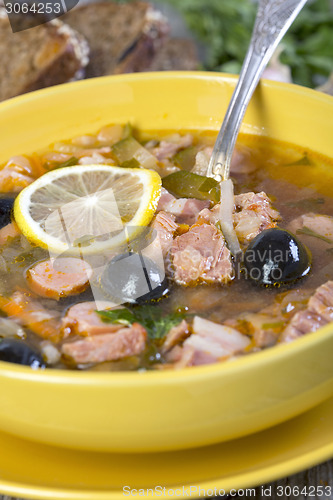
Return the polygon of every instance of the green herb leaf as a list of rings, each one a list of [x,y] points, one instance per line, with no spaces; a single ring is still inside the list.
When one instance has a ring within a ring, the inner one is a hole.
[[[162,179],[162,186],[174,195],[179,197],[192,198],[203,200],[210,200],[215,203],[219,201],[219,183],[214,179],[183,170],[172,173]]]
[[[190,171],[194,166],[197,152],[197,148],[195,146],[191,146],[187,148],[180,151],[174,156],[173,161],[176,166],[184,170]]]
[[[333,240],[324,236],[323,236],[309,228],[305,226],[302,228],[297,230],[296,233],[297,234],[303,234],[305,235],[314,237],[323,241],[327,243],[333,243]]]
[[[133,158],[132,159],[122,162],[120,166],[123,168],[141,168],[141,166],[137,159]]]
[[[55,169],[67,167],[74,166],[78,164],[78,160],[75,156],[72,157],[66,161],[56,166]]]
[[[162,3],[169,3],[182,14],[187,25],[200,42],[204,43],[206,50],[205,69],[216,71],[239,72],[249,43],[257,8],[256,2],[249,0],[158,0]],[[333,11],[329,0],[317,0],[306,4],[290,28],[282,43],[283,49],[280,58],[282,63],[290,66],[294,83],[315,87],[320,83],[320,78],[327,77],[332,70],[333,39],[332,35],[333,25]]]
[[[299,165],[310,166],[314,165],[313,161],[310,160],[307,154],[305,154],[302,158],[294,162],[283,165],[286,166],[295,166]]]
[[[151,339],[160,339],[164,337],[171,328],[179,324],[184,319],[185,314],[177,312],[163,315],[160,309],[154,306],[146,305],[133,307],[131,310],[127,308],[112,310],[98,311],[98,313],[105,322],[117,323],[129,325],[135,322],[139,323],[146,329],[148,334]]]
[[[131,311],[126,308],[122,309],[98,311],[97,311],[101,318],[104,322],[124,324],[129,325],[135,322],[136,321],[134,316]]]

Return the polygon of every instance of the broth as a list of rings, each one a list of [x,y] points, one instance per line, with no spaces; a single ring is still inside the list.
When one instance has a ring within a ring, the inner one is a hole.
[[[246,277],[246,270],[242,264],[233,265],[236,269],[236,277],[225,283],[190,283],[186,286],[175,282],[171,272],[168,296],[152,302],[150,306],[163,317],[179,314],[178,324],[184,319],[187,326],[177,342],[167,350],[163,346],[171,328],[158,338],[146,337],[145,346],[140,351],[114,359],[83,362],[76,361],[63,350],[64,344],[73,344],[93,336],[86,332],[82,335],[78,334],[77,323],[69,324],[69,336],[62,334],[53,342],[34,333],[30,322],[18,315],[7,314],[9,319],[21,325],[25,332],[27,345],[42,353],[48,367],[72,369],[87,369],[101,371],[158,369],[173,368],[229,360],[257,350],[264,349],[284,340],[283,333],[298,312],[308,310],[309,298],[315,294],[317,288],[333,279],[333,241],[330,236],[322,235],[303,227],[298,228],[293,221],[308,213],[327,216],[327,222],[333,225],[333,161],[318,154],[286,143],[280,143],[264,137],[241,135],[237,146],[241,159],[231,173],[236,195],[250,192],[267,194],[273,206],[281,215],[281,220],[277,222],[279,228],[291,230],[296,228],[297,237],[312,253],[312,264],[310,272],[301,279],[288,283],[278,283],[274,286],[263,286]],[[191,144],[178,149],[175,154],[158,160],[159,172],[165,178],[179,169],[178,165],[183,161],[188,172],[199,152],[213,146],[215,135],[183,131],[178,137],[171,133],[126,131],[126,127],[105,127],[97,136],[86,136],[54,145],[48,149],[31,156],[24,156],[28,165],[21,167],[21,172],[32,180],[42,173],[71,163],[106,163],[112,166],[115,162],[114,144],[119,144],[125,133],[135,137],[151,154],[159,155],[164,144],[175,144],[188,136],[192,137]],[[4,297],[11,297],[18,289],[41,305],[59,325],[72,305],[95,300],[91,289],[55,300],[32,292],[27,283],[27,271],[37,263],[49,259],[48,251],[37,246],[31,245],[23,235],[17,235],[2,245],[0,249],[0,294]],[[189,344],[188,339],[194,336],[198,337],[198,332],[193,330],[193,320],[195,316],[232,329],[249,341],[247,345],[216,357],[209,346],[201,351]],[[193,224],[186,224],[175,217],[178,227],[173,236],[173,241],[192,230]],[[189,363],[184,362],[184,351],[193,353]],[[128,307],[135,312],[138,305]],[[259,341],[260,335],[265,337],[265,342]],[[1,306],[4,318],[7,310]],[[2,197],[8,197],[8,193],[3,192]],[[172,261],[175,267],[175,252]],[[129,330],[131,325],[122,325]],[[171,322],[172,327],[178,326]]]

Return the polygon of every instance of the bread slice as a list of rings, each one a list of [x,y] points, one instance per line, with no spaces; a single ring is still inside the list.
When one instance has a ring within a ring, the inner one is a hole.
[[[195,43],[191,39],[173,38],[169,38],[165,43],[156,56],[149,68],[149,71],[158,71],[181,70],[186,70],[190,71],[199,69],[200,63]]]
[[[169,30],[168,24],[163,16],[146,2],[137,1],[128,3],[117,3],[109,1],[90,4],[74,9],[61,18],[64,21],[87,38],[91,51],[90,62],[87,68],[86,76],[91,77],[121,73],[141,71],[148,68],[157,52],[160,48]]]
[[[89,48],[84,38],[59,20],[55,20],[45,24],[24,31],[13,33],[5,10],[0,6],[0,101],[23,93],[49,86],[66,82],[75,77],[88,63]]]

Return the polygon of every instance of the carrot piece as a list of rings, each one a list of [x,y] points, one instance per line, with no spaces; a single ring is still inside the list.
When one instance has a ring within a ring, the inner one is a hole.
[[[11,297],[7,297],[0,295],[0,310],[8,316],[13,317],[23,326],[28,328],[42,338],[57,342],[61,339],[60,324],[55,315],[48,311],[36,301],[30,293],[23,291],[15,291]]]

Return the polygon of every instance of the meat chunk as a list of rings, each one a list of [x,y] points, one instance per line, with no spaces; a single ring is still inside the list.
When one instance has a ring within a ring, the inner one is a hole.
[[[179,150],[186,148],[191,146],[193,142],[193,137],[191,134],[187,134],[181,137],[179,134],[175,134],[171,136],[166,140],[162,140],[157,147],[154,147],[151,152],[159,161],[172,158]]]
[[[235,211],[233,215],[234,228],[241,243],[246,244],[261,232],[266,229],[276,226],[279,219],[280,221],[280,214],[272,208],[271,201],[264,192],[259,193],[250,192],[234,196],[235,204]],[[198,215],[198,221],[204,221],[214,225],[219,221],[220,213],[220,204],[216,204],[211,210],[207,209],[202,210]]]
[[[96,302],[92,301],[93,302],[81,302],[70,307],[61,323],[61,327],[67,337],[71,332],[78,335],[87,336],[108,333],[113,333],[123,328],[123,325],[119,324],[113,324],[104,322],[96,311],[97,307]],[[114,304],[110,302],[99,303],[99,309],[110,309],[114,308]]]
[[[220,203],[218,203],[211,209],[206,208],[201,211],[198,215],[198,222],[205,222],[209,224],[215,225],[219,220],[220,208]]]
[[[185,320],[182,320],[180,324],[170,329],[170,330],[167,334],[164,342],[162,350],[164,353],[168,351],[173,347],[182,341],[188,336],[190,335],[190,328],[188,324]]]
[[[241,146],[237,146],[234,151],[232,157],[231,161],[230,170],[231,174],[249,174],[255,171],[258,167],[253,160],[251,150],[252,149],[248,147],[243,145]]]
[[[82,292],[88,286],[90,277],[92,276],[92,268],[88,263],[78,258],[64,257],[52,261],[49,259],[36,264],[27,271],[27,281],[31,290],[38,295],[43,297],[52,298],[58,300],[63,297]]]
[[[177,199],[166,190],[167,189],[162,188],[161,197],[158,204],[157,211],[161,211],[161,210],[176,216],[176,221],[179,223],[185,223],[191,225],[195,223],[198,216],[199,212],[206,208],[210,206],[210,200],[200,200],[192,198],[181,198]]]
[[[120,329],[115,333],[110,333],[92,336],[87,338],[70,343],[63,344],[62,349],[62,353],[66,356],[70,357],[76,364],[99,363],[106,361],[112,361],[139,354],[145,349],[147,334],[146,330],[139,323],[134,323],[129,327]]]
[[[272,208],[271,201],[264,192],[258,193],[249,192],[244,194],[236,195],[235,200],[236,211],[234,214],[234,224],[237,235],[241,243],[247,243],[264,230],[276,226],[276,222],[280,219],[280,214]]]
[[[281,342],[289,342],[307,333],[316,331],[321,327],[326,325],[328,322],[333,321],[333,281],[329,281],[319,287],[311,297],[305,310],[297,312],[293,317],[286,328],[283,332],[280,338]]]
[[[194,319],[192,328],[194,333],[189,338],[184,341],[181,358],[178,362],[178,366],[189,366],[213,363],[222,358],[227,358],[246,349],[250,345],[251,341],[247,336],[243,335],[235,329],[227,326],[218,324],[197,316]]]
[[[207,283],[226,283],[232,279],[233,271],[230,253],[226,246],[222,233],[213,226],[206,224],[192,226],[188,232],[175,238],[174,242],[170,251],[170,256],[173,268],[173,278],[179,285],[194,285],[200,282]]]
[[[178,229],[178,225],[175,221],[175,216],[167,213],[163,211],[160,211],[153,220],[151,224],[152,229],[156,230],[158,242],[160,243],[163,254],[165,257],[172,245],[175,231]]]
[[[231,174],[249,174],[256,170],[257,168],[256,164],[253,161],[250,148],[243,146],[237,146],[234,151],[232,156],[230,168]],[[212,155],[213,147],[207,146],[198,152],[196,156],[196,160],[192,172],[201,175],[206,176],[209,163],[210,159]]]
[[[318,288],[315,293],[310,299],[308,305],[308,309],[314,313],[320,315],[325,321],[329,322],[333,321],[333,281],[329,281]]]
[[[326,325],[328,323],[322,317],[312,312],[308,308],[295,314],[290,322],[286,328],[283,332],[280,340],[283,342],[291,342],[297,338],[302,336],[307,333],[316,331],[321,327]]]
[[[284,324],[283,318],[276,317],[266,314],[265,315],[262,311],[257,313],[249,313],[241,314],[237,321],[236,319],[227,320],[225,323],[237,329],[242,333],[246,333],[251,336],[254,346],[260,348],[268,347],[273,345],[277,342],[279,335],[283,328]]]
[[[169,209],[170,206],[171,208],[173,204],[176,200],[176,198],[163,187],[161,189],[161,195],[158,204],[157,209],[158,213],[159,211],[163,211],[171,213]]]

